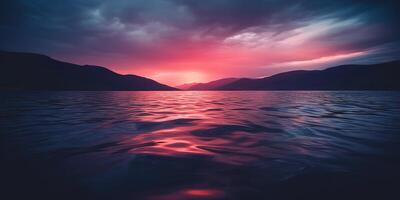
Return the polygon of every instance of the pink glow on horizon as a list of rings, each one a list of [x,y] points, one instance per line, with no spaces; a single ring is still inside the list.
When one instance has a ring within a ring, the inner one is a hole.
[[[147,77],[172,86],[188,83],[199,82],[206,82],[221,78],[230,77],[257,77],[270,75],[282,72],[280,67],[297,67],[301,69],[313,68],[328,63],[366,55],[368,52],[343,52],[333,50],[330,52],[326,49],[321,49],[319,52],[315,49],[299,51],[294,50],[292,54],[285,52],[275,52],[268,55],[260,51],[248,51],[241,49],[229,49],[214,55],[214,58],[210,58],[204,60],[200,58],[191,60],[186,57],[187,61],[176,61],[176,64],[164,64],[160,63],[147,67],[136,67],[132,70],[115,70],[124,74],[135,74]],[[262,74],[262,69],[270,69],[269,73],[265,72]],[[260,72],[260,75],[255,75]]]
[[[325,19],[283,32],[277,32],[262,26],[248,28],[229,35],[212,37],[205,32],[194,32],[189,36],[171,39],[155,38],[152,42],[141,41],[144,50],[116,56],[117,55],[72,58],[79,63],[88,60],[95,60],[100,65],[106,66],[117,73],[126,74],[134,74],[150,78],[159,82],[172,86],[188,83],[199,82],[207,82],[222,78],[233,77],[247,77],[254,78],[272,75],[285,71],[299,69],[312,69],[324,67],[330,63],[367,55],[369,52],[341,46],[341,42],[331,42],[327,34],[333,31],[339,31],[360,26],[360,22],[356,19],[341,21],[333,19]],[[374,30],[364,29],[358,33],[360,38],[369,36]]]

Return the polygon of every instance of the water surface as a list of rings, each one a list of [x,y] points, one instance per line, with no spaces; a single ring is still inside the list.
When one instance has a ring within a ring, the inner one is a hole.
[[[395,197],[396,189],[400,182],[400,92],[292,92],[281,92],[2,92],[0,106],[1,154],[4,191],[13,198],[100,199],[316,199],[361,198],[386,199]]]

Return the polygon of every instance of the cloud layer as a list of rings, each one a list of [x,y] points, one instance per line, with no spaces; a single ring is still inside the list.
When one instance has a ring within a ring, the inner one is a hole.
[[[187,82],[205,81],[228,76],[243,77],[261,77],[288,70],[321,68],[336,64],[349,63],[367,63],[387,61],[400,58],[400,27],[397,22],[399,5],[396,1],[329,1],[317,0],[289,1],[267,0],[134,0],[107,1],[103,0],[73,0],[65,1],[39,0],[6,0],[0,2],[0,49],[12,51],[27,51],[47,54],[59,59],[82,64],[94,64],[106,66],[120,73],[132,73],[146,76],[171,85]]]

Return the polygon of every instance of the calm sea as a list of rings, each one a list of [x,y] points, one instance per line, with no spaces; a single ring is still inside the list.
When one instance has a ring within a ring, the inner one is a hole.
[[[0,98],[1,163],[3,199],[195,199],[398,199],[400,183],[400,92],[345,92],[340,91],[290,92],[228,92],[2,92]]]

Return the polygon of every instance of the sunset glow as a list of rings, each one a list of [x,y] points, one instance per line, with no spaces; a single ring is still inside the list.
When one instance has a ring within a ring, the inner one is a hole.
[[[252,78],[269,76],[281,72],[299,69],[320,69],[341,64],[368,64],[396,59],[400,53],[397,37],[399,31],[391,15],[396,11],[394,2],[388,1],[384,8],[376,3],[315,1],[297,2],[276,2],[264,0],[248,1],[243,0],[223,1],[215,1],[174,0],[106,1],[95,0],[88,2],[62,3],[51,1],[32,2],[26,1],[14,1],[14,7],[24,10],[18,20],[8,20],[14,24],[3,24],[1,33],[2,43],[5,49],[18,51],[20,50],[41,53],[69,62],[104,66],[118,73],[144,76],[173,86],[185,83],[204,82],[227,77],[248,77]],[[11,14],[4,15],[10,18],[16,17]],[[30,33],[22,38],[17,35]],[[23,30],[16,29],[15,23]],[[35,11],[35,7],[40,8],[40,12]]]

